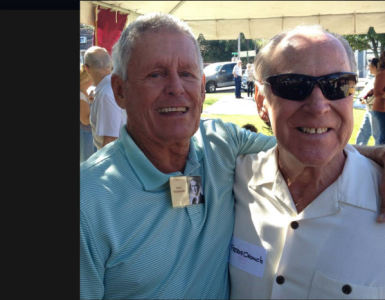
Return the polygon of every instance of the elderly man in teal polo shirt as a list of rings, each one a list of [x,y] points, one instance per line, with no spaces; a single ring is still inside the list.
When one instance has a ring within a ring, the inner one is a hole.
[[[229,295],[228,262],[229,248],[234,222],[233,178],[237,155],[267,150],[275,144],[275,138],[252,132],[219,120],[200,120],[205,93],[205,83],[203,77],[203,65],[198,44],[188,26],[173,16],[160,14],[150,14],[139,18],[125,29],[114,48],[112,54],[114,66],[111,82],[118,105],[127,111],[127,124],[121,128],[120,137],[97,152],[80,166],[80,298],[85,299],[186,298],[190,299],[205,298],[226,299]],[[190,204],[188,184],[192,177],[199,177],[205,201],[197,204]]]

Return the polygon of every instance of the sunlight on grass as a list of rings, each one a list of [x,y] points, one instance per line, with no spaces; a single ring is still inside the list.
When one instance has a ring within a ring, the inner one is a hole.
[[[203,110],[208,106],[212,105],[213,104],[223,97],[229,94],[227,93],[206,93],[205,101],[204,102],[203,106]]]

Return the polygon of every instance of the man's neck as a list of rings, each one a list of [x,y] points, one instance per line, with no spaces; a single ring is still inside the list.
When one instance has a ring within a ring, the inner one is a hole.
[[[334,158],[327,164],[320,166],[303,166],[298,162],[290,167],[290,163],[285,162],[278,160],[279,169],[287,184],[298,213],[299,213],[319,195],[339,177],[343,170],[346,158],[344,152]]]
[[[106,76],[110,74],[111,73],[105,72],[103,73],[96,73],[93,75],[94,85],[97,86]]]
[[[167,174],[168,173],[176,172],[178,171],[183,172],[186,164],[189,152],[190,140],[188,140],[170,143],[165,143],[155,142],[151,140],[141,137],[142,138],[137,138],[131,134],[130,134],[132,138],[136,144],[155,167],[160,171]]]

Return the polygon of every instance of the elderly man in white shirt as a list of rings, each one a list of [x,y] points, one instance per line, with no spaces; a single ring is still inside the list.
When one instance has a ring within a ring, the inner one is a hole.
[[[235,84],[235,97],[238,98],[244,98],[242,97],[241,96],[241,89],[242,71],[242,61],[240,60],[238,60],[236,65],[235,65],[233,69],[233,73]]]
[[[127,117],[125,110],[119,107],[116,102],[111,85],[111,79],[112,61],[111,57],[105,48],[97,46],[91,46],[85,53],[84,61],[86,70],[93,80],[95,86],[94,95],[94,100],[90,107],[90,123],[92,130],[93,140],[94,144],[98,150],[107,144],[113,141],[119,137],[122,126],[126,123]]]
[[[375,222],[380,199],[378,188],[381,172],[380,167],[361,155],[352,146],[347,145],[353,129],[353,95],[356,82],[356,67],[353,53],[348,43],[340,36],[328,33],[319,26],[304,26],[275,36],[258,54],[255,63],[258,86],[256,100],[260,117],[271,126],[278,144],[270,151],[247,155],[237,158],[236,174],[234,190],[236,200],[234,232],[230,252],[231,299],[261,298],[266,299],[339,299],[346,298],[385,299],[385,227]]]

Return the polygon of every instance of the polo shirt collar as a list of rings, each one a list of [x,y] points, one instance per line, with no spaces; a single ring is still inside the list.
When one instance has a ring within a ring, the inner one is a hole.
[[[173,176],[187,176],[194,173],[200,166],[199,158],[194,146],[195,142],[194,137],[190,142],[190,146],[189,153],[184,172],[174,172],[166,174],[158,170],[148,159],[141,150],[135,143],[127,131],[126,126],[121,127],[120,138],[119,138],[121,149],[129,162],[137,178],[142,184],[145,191],[155,191],[164,189],[169,187],[169,178]]]

